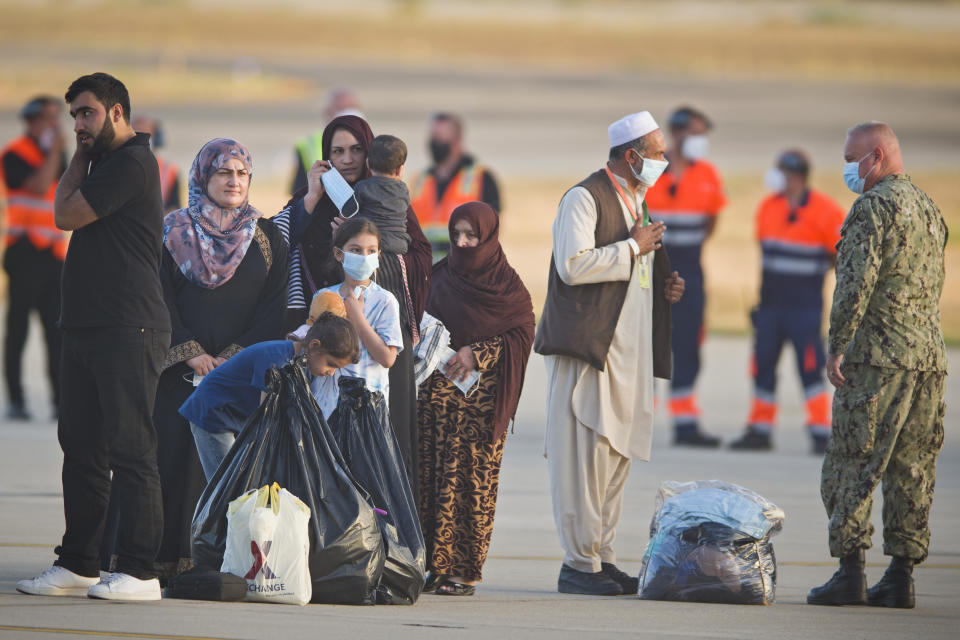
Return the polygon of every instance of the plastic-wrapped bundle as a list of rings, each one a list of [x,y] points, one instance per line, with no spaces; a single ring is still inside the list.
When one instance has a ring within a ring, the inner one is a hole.
[[[339,396],[337,408],[331,416],[329,424],[350,471],[361,485],[370,493],[373,504],[386,513],[377,513],[386,548],[386,561],[382,578],[377,593],[377,602],[384,604],[414,604],[419,597],[425,581],[425,547],[413,494],[408,481],[400,449],[390,422],[383,394],[367,391],[363,378],[343,377],[339,380]]]
[[[198,565],[215,568],[221,567],[226,544],[228,507],[231,501],[252,489],[276,482],[300,498],[310,510],[309,533],[310,546],[309,567],[312,586],[312,603],[374,604],[385,558],[382,535],[369,496],[350,473],[332,434],[313,398],[302,366],[295,361],[267,372],[268,397],[248,421],[201,497],[194,515],[191,529],[193,561]]]
[[[650,541],[644,554],[640,577],[640,597],[644,599],[747,604],[770,604],[774,601],[777,572],[774,551],[769,537],[781,530],[784,518],[783,511],[757,493],[734,484],[713,480],[682,483],[666,481],[660,485],[650,529]]]

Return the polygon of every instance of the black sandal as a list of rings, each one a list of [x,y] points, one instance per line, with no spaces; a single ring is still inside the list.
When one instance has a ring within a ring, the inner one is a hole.
[[[471,596],[475,594],[475,586],[462,583],[458,583],[448,579],[445,579],[436,585],[435,594],[449,596]]]
[[[436,588],[445,578],[445,576],[438,574],[428,573],[424,586],[421,593],[434,593]]]

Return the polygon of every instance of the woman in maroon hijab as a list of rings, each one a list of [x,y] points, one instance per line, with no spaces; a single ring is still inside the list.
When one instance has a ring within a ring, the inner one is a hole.
[[[370,175],[367,165],[367,152],[374,136],[368,123],[360,116],[344,115],[333,119],[322,132],[322,158],[307,173],[308,186],[295,193],[285,209],[272,219],[277,225],[288,230],[291,247],[289,285],[285,329],[291,331],[304,323],[313,294],[320,289],[344,282],[342,265],[333,256],[333,227],[341,212],[325,191],[320,176],[333,166],[351,186]],[[407,213],[406,226],[411,239],[407,253],[401,256],[383,251],[374,280],[396,297],[400,307],[403,347],[390,371],[390,391],[388,403],[391,422],[399,442],[412,489],[416,493],[417,477],[416,389],[414,379],[413,336],[423,313],[432,262],[432,248],[410,208]],[[353,213],[354,204],[351,200],[343,207]]]
[[[437,595],[473,595],[491,539],[501,460],[508,426],[516,411],[534,335],[534,317],[530,295],[514,269],[509,264],[499,243],[499,218],[488,204],[473,201],[455,209],[448,224],[451,242],[450,254],[434,266],[426,311],[441,320],[451,334],[451,348],[457,352],[420,386],[418,397],[420,456],[420,517],[427,550],[427,564]],[[451,380],[464,380],[474,371],[481,373],[476,388],[467,396]]]

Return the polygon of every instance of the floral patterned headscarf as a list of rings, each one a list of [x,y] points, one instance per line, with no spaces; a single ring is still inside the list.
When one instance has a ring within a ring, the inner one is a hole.
[[[257,221],[263,215],[249,203],[249,196],[238,208],[225,208],[218,205],[206,192],[210,178],[233,157],[240,160],[252,178],[252,159],[247,149],[240,143],[227,138],[217,138],[206,143],[197,154],[190,171],[188,191],[188,207],[169,213],[164,220],[164,244],[185,277],[191,282],[204,288],[213,289],[230,280],[244,257],[254,237]]]

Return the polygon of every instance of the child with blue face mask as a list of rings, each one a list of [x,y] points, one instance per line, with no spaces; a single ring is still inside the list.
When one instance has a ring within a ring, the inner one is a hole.
[[[385,399],[389,397],[389,371],[403,347],[400,320],[399,303],[394,295],[371,280],[379,265],[380,233],[375,224],[368,219],[357,217],[343,221],[334,234],[334,258],[342,263],[345,276],[344,282],[318,291],[315,295],[330,291],[338,293],[343,299],[348,319],[356,330],[360,339],[360,362],[345,367],[329,378],[316,378],[313,383],[314,397],[322,399],[319,403],[325,419],[335,410],[338,394],[338,383],[341,376],[364,377],[368,390],[382,393]]]

